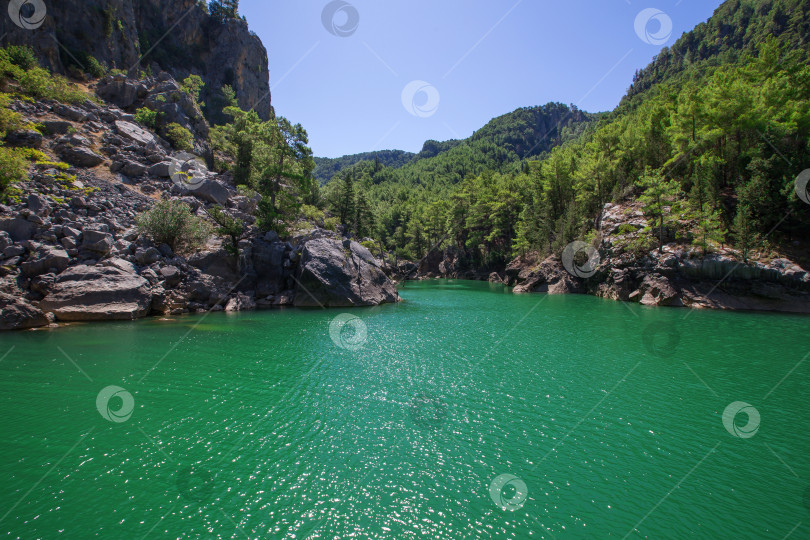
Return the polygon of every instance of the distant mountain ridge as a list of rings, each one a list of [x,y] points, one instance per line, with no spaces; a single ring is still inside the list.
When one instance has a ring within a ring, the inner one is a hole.
[[[375,162],[375,160],[382,165],[393,168],[398,168],[415,158],[417,154],[400,150],[383,150],[372,152],[366,152],[358,154],[343,156],[339,158],[315,158],[316,167],[313,173],[315,178],[322,184],[326,183],[337,173],[360,162],[366,161]]]
[[[493,119],[466,139],[442,141],[427,140],[418,154],[395,150],[362,153],[335,158],[316,158],[315,177],[323,184],[340,172],[364,162],[374,162],[376,157],[380,165],[396,169],[413,169],[415,174],[430,173],[440,169],[460,180],[469,173],[476,173],[487,168],[497,170],[524,159],[542,156],[558,145],[578,137],[590,123],[599,118],[599,114],[587,113],[576,108],[559,103],[551,103],[541,106],[523,107]],[[448,169],[444,158],[452,158],[453,166]]]

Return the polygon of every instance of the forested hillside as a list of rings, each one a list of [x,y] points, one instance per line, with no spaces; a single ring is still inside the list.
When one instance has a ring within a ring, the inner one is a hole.
[[[343,170],[362,161],[367,161],[376,162],[382,165],[393,168],[398,168],[414,158],[415,154],[400,150],[381,150],[383,151],[369,152],[343,156],[339,158],[326,158],[314,157],[315,167],[313,173],[314,177],[319,183],[323,184],[329,181],[334,175]]]
[[[680,39],[670,48],[665,47],[649,66],[638,71],[625,99],[632,98],[664,80],[672,81],[680,75],[689,72],[693,75],[697,67],[701,70],[710,70],[724,64],[738,63],[745,54],[756,55],[760,45],[769,37],[775,37],[788,48],[808,49],[807,37],[810,33],[810,4],[802,0],[729,0],[721,5],[709,21],[700,24]]]
[[[423,182],[456,183],[469,174],[477,174],[485,170],[502,170],[530,156],[541,156],[555,146],[579,137],[591,121],[598,117],[561,104],[552,103],[542,106],[522,108],[494,119],[467,139],[442,141],[427,140],[418,154],[412,154],[399,151],[387,151],[358,154],[335,159],[316,158],[317,167],[314,174],[321,181],[327,181],[340,172],[349,172],[352,166],[365,162],[375,162],[377,171],[380,165],[393,169],[403,168],[403,172],[396,174],[397,180],[403,179],[416,183]],[[375,182],[391,179],[384,173],[382,177],[375,176]]]
[[[557,105],[521,110],[491,122],[467,141],[430,159],[415,160],[398,170],[362,162],[342,172],[323,190],[327,202],[337,214],[349,218],[348,227],[374,237],[403,258],[419,259],[435,244],[456,245],[477,265],[498,265],[526,251],[555,252],[576,238],[594,239],[594,222],[605,202],[640,199],[654,228],[639,236],[628,249],[640,255],[651,251],[665,234],[709,252],[716,246],[734,245],[745,258],[755,249],[779,246],[795,239],[807,222],[793,188],[796,175],[808,166],[810,70],[807,64],[808,3],[795,0],[731,0],[719,8],[711,20],[681,38],[638,75],[621,106],[589,126],[584,113]],[[373,219],[362,217],[359,227],[352,221],[354,200],[346,193],[361,193]],[[535,128],[537,115],[552,112],[548,138]],[[544,143],[551,152],[539,151]]]

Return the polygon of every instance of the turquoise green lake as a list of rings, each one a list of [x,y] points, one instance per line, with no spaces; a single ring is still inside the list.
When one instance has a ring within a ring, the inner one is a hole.
[[[717,312],[641,307],[584,296],[513,295],[504,287],[465,281],[407,283],[400,304],[348,311],[352,318],[335,319],[345,310],[287,310],[80,325],[0,336],[0,477],[0,533],[9,538],[626,538],[810,538],[810,374],[808,317],[777,314]]]

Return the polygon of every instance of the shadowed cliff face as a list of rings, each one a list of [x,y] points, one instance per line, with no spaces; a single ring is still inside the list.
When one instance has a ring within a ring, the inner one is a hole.
[[[34,2],[23,7],[22,22],[31,21],[36,28],[22,28],[14,22],[5,9],[0,10],[0,45],[23,44],[33,47],[44,64],[56,72],[68,73],[72,64],[86,67],[90,56],[107,67],[136,72],[150,68],[156,73],[161,70],[167,71],[180,81],[190,73],[200,74],[206,84],[203,100],[215,99],[224,83],[236,89],[240,107],[247,109],[254,108],[264,120],[271,116],[267,53],[259,38],[250,32],[246,23],[238,18],[221,23],[211,18],[196,0],[175,0],[171,2],[155,0],[42,0],[46,15],[41,24],[31,17],[34,13]]]

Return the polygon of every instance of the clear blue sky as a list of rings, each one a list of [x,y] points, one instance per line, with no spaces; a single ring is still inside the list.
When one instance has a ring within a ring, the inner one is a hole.
[[[593,112],[614,109],[631,82],[635,70],[647,65],[663,46],[671,45],[681,34],[709,18],[721,0],[450,0],[347,0],[342,4],[331,4],[333,17],[326,16],[329,30],[322,19],[329,0],[301,0],[289,1],[241,0],[240,10],[268,49],[272,102],[278,114],[305,125],[315,156],[332,157],[380,149],[420,150],[425,139],[466,138],[494,117],[521,107],[560,101]]]

